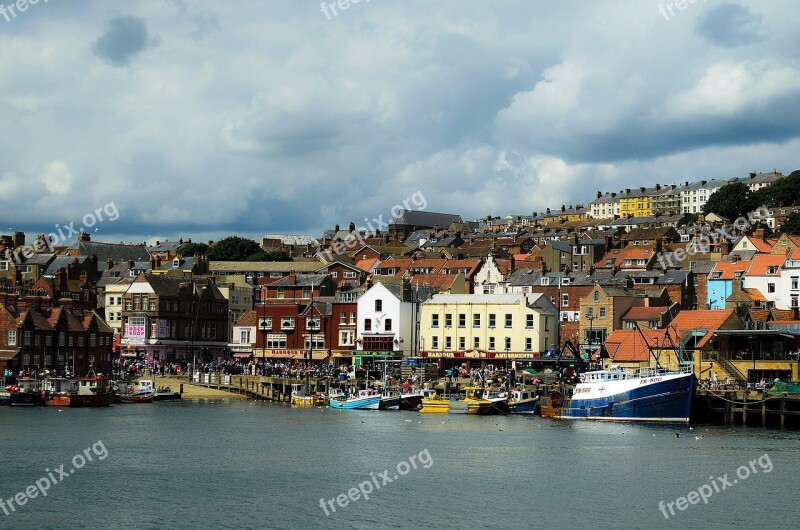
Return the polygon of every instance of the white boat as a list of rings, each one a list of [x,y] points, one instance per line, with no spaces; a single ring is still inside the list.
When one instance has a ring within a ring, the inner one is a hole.
[[[329,402],[331,407],[337,409],[359,409],[378,410],[381,399],[381,395],[372,389],[359,390],[357,395],[349,397],[339,396],[341,397],[330,397]]]
[[[508,405],[509,405],[510,413],[515,414],[535,414],[539,407],[539,397],[529,390],[513,390],[510,397]]]

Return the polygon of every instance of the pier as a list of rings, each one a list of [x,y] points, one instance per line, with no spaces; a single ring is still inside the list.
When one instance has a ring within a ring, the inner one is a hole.
[[[738,389],[723,389],[717,390],[703,389],[696,392],[693,408],[693,417],[697,422],[716,424],[754,426],[778,428],[800,428],[800,395],[787,393],[775,394],[765,394],[757,391]]]

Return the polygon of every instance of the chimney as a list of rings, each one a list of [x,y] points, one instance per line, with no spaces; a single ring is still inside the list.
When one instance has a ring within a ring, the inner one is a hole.
[[[179,240],[179,245],[183,245],[183,241],[182,236]]]
[[[107,261],[106,266],[107,264],[107,269],[109,270],[113,268],[114,264],[113,260],[109,258]]]
[[[67,269],[61,266],[56,272],[54,285],[57,290],[61,291],[62,294],[67,292]]]
[[[337,233],[340,231],[340,225],[338,224],[336,224],[334,228],[334,232]]]
[[[632,189],[627,188],[624,190],[625,194],[630,194],[631,190]]]
[[[208,242],[208,246],[210,247],[213,246],[214,242],[213,240],[209,240]]]
[[[135,261],[131,260],[129,260],[128,263],[128,267],[129,269],[133,269],[135,265]]]
[[[684,183],[684,187],[688,187],[689,185],[689,181],[685,181]]]
[[[753,172],[752,171],[749,175],[749,179],[752,180],[756,177],[757,173]]]
[[[564,212],[566,209],[565,205],[562,204],[561,207],[561,212]]]
[[[294,273],[292,273],[287,276],[288,285],[292,286],[296,285],[296,274]]]
[[[766,232],[764,228],[757,228],[753,233],[753,237],[762,241],[764,241],[766,236]]]
[[[640,192],[644,192],[646,188],[643,186],[639,188],[640,190]]]
[[[658,191],[661,189],[661,185],[660,184],[656,184],[655,186],[655,190]]]
[[[25,245],[25,233],[21,231],[16,231],[13,235],[13,244],[15,248],[17,248]]]
[[[706,185],[708,181],[704,180],[701,180],[700,184],[702,185],[700,186],[704,186]]]
[[[349,233],[352,233],[356,231],[356,226],[354,222],[350,222],[349,227]]]
[[[602,195],[601,191],[597,191],[596,196],[597,200],[598,199],[602,197]]]
[[[628,289],[633,289],[634,285],[634,283],[633,278],[629,275],[628,274],[625,278],[625,287]]]

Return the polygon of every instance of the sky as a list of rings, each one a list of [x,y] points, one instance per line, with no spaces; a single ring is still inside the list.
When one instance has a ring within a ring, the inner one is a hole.
[[[171,239],[218,240],[232,234],[254,237],[277,233],[320,235],[323,229],[391,217],[392,207],[403,204],[474,219],[492,215],[521,215],[593,200],[597,191],[747,175],[750,171],[792,171],[800,167],[800,41],[796,37],[800,16],[795,0],[748,1],[689,0],[681,4],[643,0],[598,1],[342,0],[207,1],[203,0],[41,0],[22,11],[0,0],[0,232],[44,233],[84,227],[94,240],[135,242]]]

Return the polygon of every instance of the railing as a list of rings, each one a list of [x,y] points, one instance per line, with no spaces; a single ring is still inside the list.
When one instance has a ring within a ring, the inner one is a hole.
[[[742,384],[747,384],[748,380],[746,376],[745,376],[727,359],[724,356],[717,354],[716,359],[719,364],[728,375],[733,377],[733,379]]]

